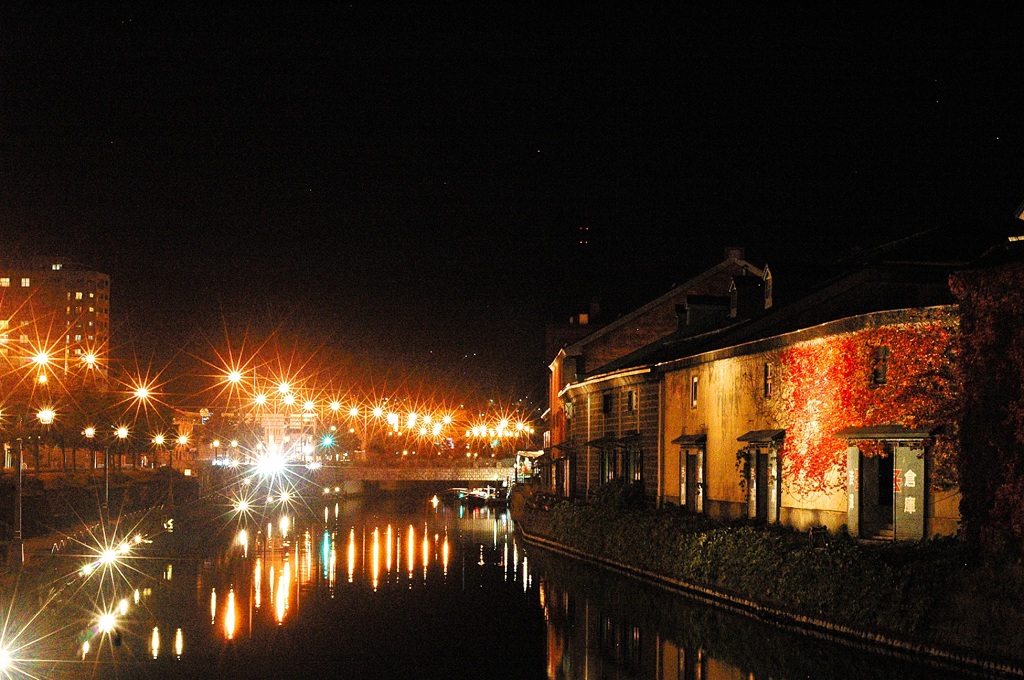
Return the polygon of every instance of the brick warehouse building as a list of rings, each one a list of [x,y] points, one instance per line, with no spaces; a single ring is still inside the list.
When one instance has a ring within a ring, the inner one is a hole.
[[[743,516],[800,527],[846,525],[854,535],[905,538],[954,532],[958,521],[958,492],[947,467],[957,439],[950,435],[949,402],[956,397],[953,359],[957,325],[956,308],[948,287],[949,272],[964,263],[936,263],[932,257],[907,258],[905,243],[866,255],[785,306],[773,306],[772,277],[767,268],[740,270],[731,277],[725,298],[691,290],[661,304],[675,312],[675,330],[651,331],[654,339],[601,365],[588,364],[581,358],[596,340],[592,335],[562,349],[552,365],[552,424],[548,486],[560,495],[586,497],[604,482],[619,478],[640,482],[649,499],[722,518]],[[630,338],[644,336],[633,328],[602,328],[605,337],[620,333],[626,349]],[[560,411],[564,425],[559,429],[555,413]]]

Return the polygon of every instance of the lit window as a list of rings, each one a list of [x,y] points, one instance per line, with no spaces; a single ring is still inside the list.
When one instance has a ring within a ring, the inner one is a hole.
[[[76,334],[75,336],[75,340],[76,342],[80,342],[82,340],[82,336],[80,334]]]
[[[91,299],[95,297],[95,293],[93,292],[89,292],[89,298]]]
[[[89,313],[94,313],[95,311],[94,307],[90,306],[88,309]]]
[[[83,293],[79,291],[75,292],[75,299],[78,300],[79,300],[83,299]]]
[[[19,342],[23,344],[28,344],[29,342],[29,336],[26,334],[20,334],[19,338]]]
[[[691,405],[692,409],[697,407],[698,392],[698,376],[693,376],[691,380]]]
[[[3,319],[4,320],[0,320],[0,329],[3,329],[8,328],[9,324],[9,320]]]
[[[766,362],[764,365],[763,380],[763,393],[765,398],[771,397],[772,393],[772,369],[771,364]]]
[[[10,278],[8,277],[4,277],[0,278],[0,287],[10,287]]]
[[[30,278],[28,277],[25,277],[21,278],[21,287],[30,287]]]
[[[55,271],[61,270],[62,266],[63,265],[59,263],[55,263],[51,265],[51,269]]]

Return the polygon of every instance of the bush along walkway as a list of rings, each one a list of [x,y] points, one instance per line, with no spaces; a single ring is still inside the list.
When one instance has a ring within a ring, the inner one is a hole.
[[[1019,563],[971,565],[960,540],[947,538],[920,542],[862,545],[847,536],[800,533],[783,527],[758,525],[747,522],[720,523],[676,508],[648,509],[630,486],[609,484],[588,501],[561,501],[519,486],[514,492],[511,512],[525,541],[590,561],[780,627],[823,638],[958,670],[968,670],[992,676],[1024,677],[1024,626],[1020,614],[1024,605],[1024,574]]]

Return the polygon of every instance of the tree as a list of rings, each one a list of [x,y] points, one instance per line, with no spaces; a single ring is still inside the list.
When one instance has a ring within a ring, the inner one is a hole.
[[[964,405],[961,433],[962,443],[959,461],[961,488],[961,515],[968,544],[985,553],[1021,553],[1024,536],[1024,263],[1010,258],[990,265],[958,273],[951,277],[951,288],[960,304]]]

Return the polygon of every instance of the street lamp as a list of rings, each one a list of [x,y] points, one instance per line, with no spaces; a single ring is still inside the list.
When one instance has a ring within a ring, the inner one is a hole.
[[[163,433],[158,433],[152,437],[152,442],[154,449],[154,467],[159,467],[159,457],[158,453],[160,449],[162,449],[165,443],[165,437]]]
[[[109,451],[109,445],[105,446],[104,467],[104,485],[105,491],[103,507],[103,514],[108,516],[109,504],[109,464],[110,460]],[[115,435],[122,443],[129,437],[129,429],[124,426],[120,426],[115,429]]]
[[[184,454],[185,448],[187,446],[189,439],[186,434],[180,434],[176,440],[177,445],[180,450],[179,461]],[[173,456],[170,461],[170,466],[173,470]]]
[[[24,564],[24,553],[22,516],[23,512],[22,503],[23,481],[23,435],[17,438],[18,446],[17,468],[15,479],[15,525],[13,539],[15,554],[19,568]],[[36,415],[42,425],[48,425],[52,424],[56,414],[52,408],[47,407],[40,410]],[[19,434],[23,434],[20,425],[22,420],[19,415]]]

